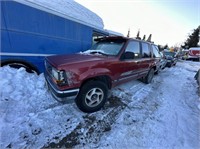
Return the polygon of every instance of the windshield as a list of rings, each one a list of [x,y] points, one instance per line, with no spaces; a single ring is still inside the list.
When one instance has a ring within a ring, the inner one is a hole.
[[[174,57],[175,53],[173,52],[164,52],[164,55]]]
[[[124,43],[123,41],[101,41],[99,42],[98,42],[92,46],[89,50],[85,51],[84,53],[94,54],[98,54],[110,56],[116,56],[118,54]]]

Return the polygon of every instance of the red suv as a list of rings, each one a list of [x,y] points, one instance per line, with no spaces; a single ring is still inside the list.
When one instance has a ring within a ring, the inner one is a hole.
[[[45,65],[46,69],[45,76],[47,83],[53,95],[57,100],[62,101],[66,100],[70,97],[75,96],[75,101],[80,110],[87,112],[93,112],[97,111],[102,108],[106,101],[108,95],[108,91],[113,87],[120,84],[131,80],[140,78],[146,83],[150,83],[154,75],[154,72],[159,69],[157,64],[160,58],[156,58],[153,49],[159,49],[153,44],[142,40],[138,40],[130,38],[115,36],[110,36],[97,39],[97,43],[92,46],[90,50],[81,53],[70,55],[60,55],[47,57],[45,61]]]

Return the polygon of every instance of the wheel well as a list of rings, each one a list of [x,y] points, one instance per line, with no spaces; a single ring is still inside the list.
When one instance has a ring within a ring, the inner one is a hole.
[[[38,74],[39,74],[39,70],[32,64],[26,61],[22,60],[5,60],[0,62],[1,64],[1,66],[9,65],[13,64],[12,65],[11,67],[16,68],[24,67],[25,68],[27,72],[31,73],[36,72]]]
[[[112,86],[111,79],[109,76],[103,75],[104,76],[99,76],[92,78],[90,78],[84,81],[81,86],[82,86],[86,83],[92,80],[95,81],[99,80],[97,81],[103,81],[101,82],[106,83],[104,84],[108,86],[108,89],[111,89]]]
[[[154,71],[156,71],[156,66],[153,66]]]

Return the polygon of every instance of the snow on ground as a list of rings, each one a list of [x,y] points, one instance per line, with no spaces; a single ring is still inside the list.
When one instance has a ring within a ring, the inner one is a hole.
[[[66,147],[66,143],[74,140],[77,142],[72,142],[72,147],[78,148],[82,147],[115,148],[200,148],[200,109],[197,108],[200,104],[200,100],[197,91],[197,84],[194,79],[194,75],[200,67],[199,62],[179,61],[175,67],[164,69],[160,74],[156,75],[152,83],[147,85],[139,81],[134,81],[118,86],[112,90],[112,96],[121,99],[117,100],[110,100],[102,110],[91,114],[82,113],[76,106],[72,99],[63,105],[54,100],[46,88],[43,73],[39,76],[26,73],[23,68],[17,70],[9,67],[0,67],[0,111],[1,115],[0,120],[0,148],[12,147],[13,148],[41,148],[46,146],[53,147],[48,144],[58,144]],[[106,128],[102,128],[105,124]]]
[[[1,134],[0,143],[0,148],[10,147],[17,148],[27,147],[30,148],[40,148],[46,143],[53,140],[56,141],[56,138],[62,138],[72,131],[78,124],[81,118],[82,113],[78,113],[76,108],[74,108],[73,104],[69,104],[64,105],[60,104],[53,99],[47,91],[45,84],[44,75],[37,76],[36,74],[27,74],[23,68],[17,70],[12,68],[6,67],[2,67],[0,70],[0,93],[1,97],[0,102],[0,114],[1,112],[0,125]]]
[[[159,76],[154,79],[154,83],[150,85],[144,86],[138,91],[132,93],[132,88],[126,85],[122,87],[129,93],[133,100],[128,104],[128,106],[121,115],[114,126],[113,125],[113,130],[102,138],[103,141],[98,145],[103,147],[120,148],[130,148],[134,147],[151,148],[196,148],[196,149],[200,148],[200,112],[198,108],[199,103],[200,99],[197,94],[197,86],[194,77],[195,74],[200,67],[199,63],[185,62],[187,63],[178,63],[177,66],[169,69],[166,68]]]

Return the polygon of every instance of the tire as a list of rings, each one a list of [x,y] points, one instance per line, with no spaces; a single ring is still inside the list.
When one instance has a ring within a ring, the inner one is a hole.
[[[176,63],[174,63],[174,66],[176,66]]]
[[[39,73],[35,70],[34,70],[27,66],[23,64],[8,64],[9,67],[10,65],[10,67],[18,69],[22,67],[27,71],[25,72],[32,73],[38,74]]]
[[[154,75],[154,70],[155,69],[151,68],[148,73],[146,77],[144,79],[144,83],[148,84],[151,83],[152,80]]]
[[[168,68],[171,68],[172,64],[171,62],[169,65],[168,63]]]
[[[99,81],[90,81],[83,85],[75,101],[77,106],[81,111],[89,113],[98,111],[99,110],[103,107],[106,101],[108,93],[108,88],[103,82]]]
[[[153,73],[157,75],[160,73],[161,68],[157,68],[159,69]]]
[[[13,60],[9,61],[7,61],[2,63],[1,66],[10,66],[10,67],[18,69],[22,67],[25,68],[26,72],[30,73],[34,73],[38,75],[39,75],[39,71],[36,69],[38,68],[36,68],[30,64],[20,61],[15,60],[11,61]]]

